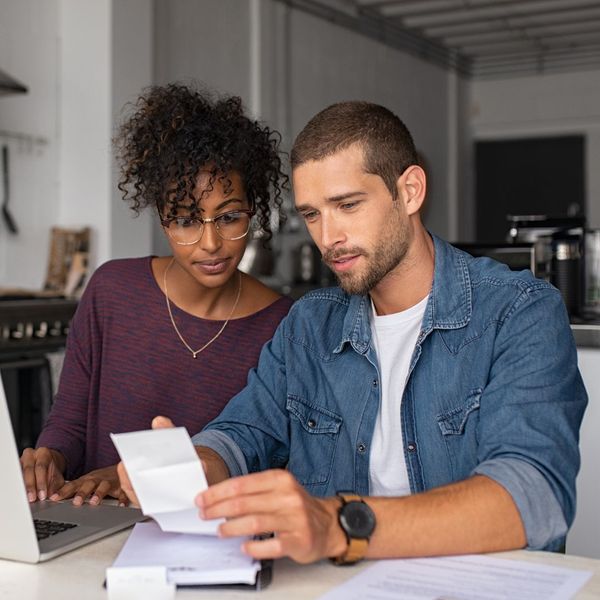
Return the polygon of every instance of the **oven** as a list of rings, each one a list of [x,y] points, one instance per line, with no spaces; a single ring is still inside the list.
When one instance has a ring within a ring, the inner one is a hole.
[[[55,298],[31,298],[21,299],[13,297],[9,299],[0,297],[0,373],[4,384],[13,427],[20,452],[26,447],[34,445],[51,407],[54,390],[61,364],[61,354],[66,342],[70,321],[77,306],[77,301]]]

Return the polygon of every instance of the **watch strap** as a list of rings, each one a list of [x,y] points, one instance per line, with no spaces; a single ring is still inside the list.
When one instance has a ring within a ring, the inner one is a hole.
[[[348,545],[345,551],[339,556],[331,559],[334,564],[339,565],[350,565],[363,559],[366,555],[368,549],[369,539],[361,538],[355,538],[351,537],[344,531],[348,541]],[[337,495],[340,499],[342,503],[340,510],[346,504],[350,502],[364,502],[360,496],[352,493],[348,493],[338,492]]]

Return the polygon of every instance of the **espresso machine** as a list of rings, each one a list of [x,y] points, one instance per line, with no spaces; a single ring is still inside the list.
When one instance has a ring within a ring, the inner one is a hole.
[[[584,256],[586,219],[582,216],[568,216],[554,217],[543,215],[508,215],[509,226],[508,241],[514,244],[531,243],[534,250],[534,273],[537,277],[547,280],[559,289],[570,316],[579,317],[583,315],[585,302],[585,271]]]

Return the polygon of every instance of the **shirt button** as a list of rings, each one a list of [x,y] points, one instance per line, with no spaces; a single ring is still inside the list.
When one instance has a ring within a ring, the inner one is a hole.
[[[416,444],[411,442],[407,446],[408,451],[412,453],[414,453],[416,450]]]
[[[307,423],[308,427],[312,429],[313,428],[315,428],[317,424],[315,420],[311,419],[309,419]]]
[[[373,387],[378,387],[378,381],[377,379],[373,379],[372,382]]]
[[[359,443],[357,447],[357,451],[361,454],[364,454],[366,451],[366,444],[363,443]]]

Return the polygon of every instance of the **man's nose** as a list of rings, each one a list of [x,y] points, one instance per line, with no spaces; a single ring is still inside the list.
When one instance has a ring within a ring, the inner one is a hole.
[[[331,249],[338,245],[346,241],[346,235],[340,223],[335,218],[322,216],[320,235],[321,247],[327,249]]]

